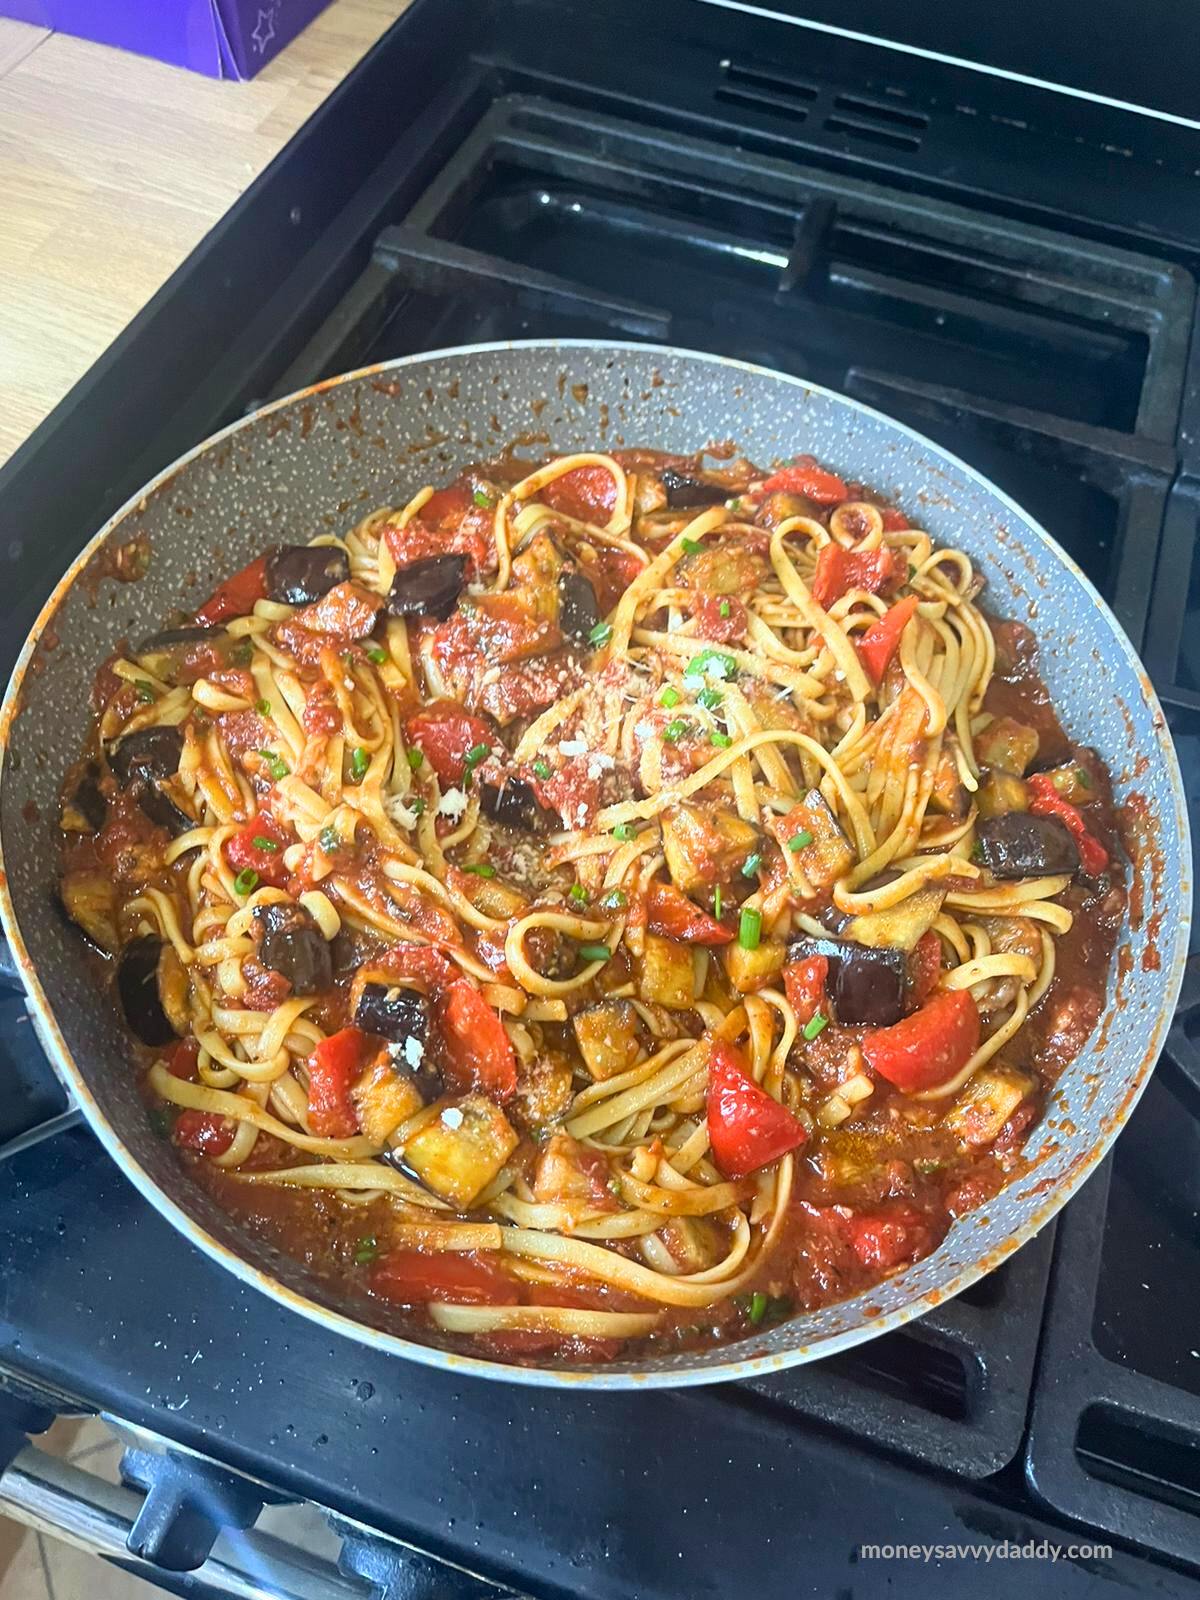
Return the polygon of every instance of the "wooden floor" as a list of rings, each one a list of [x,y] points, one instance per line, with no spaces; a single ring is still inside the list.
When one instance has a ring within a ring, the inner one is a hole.
[[[250,83],[223,82],[22,23],[0,20],[0,465],[64,395],[403,9],[409,0],[337,0]]]

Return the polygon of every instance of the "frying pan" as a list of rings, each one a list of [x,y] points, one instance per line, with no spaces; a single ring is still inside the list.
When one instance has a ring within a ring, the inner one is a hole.
[[[1144,1089],[1175,1006],[1187,945],[1191,864],[1183,786],[1162,711],[1132,648],[1089,580],[1037,524],[970,467],[881,413],[812,384],[727,359],[655,346],[566,341],[483,345],[406,358],[332,380],[263,408],[187,453],[114,516],[81,553],[47,602],[15,668],[0,715],[0,912],[41,1042],[74,1101],[123,1172],[185,1237],[241,1279],[331,1330],[423,1363],[527,1383],[603,1387],[688,1384],[752,1376],[834,1353],[904,1324],[987,1273],[1046,1224],[1100,1161]],[[999,615],[1028,622],[1040,638],[1043,674],[1069,732],[1102,752],[1133,823],[1130,907],[1102,1021],[1063,1077],[1027,1147],[1025,1167],[995,1201],[957,1222],[938,1251],[860,1296],[708,1352],[665,1355],[592,1368],[513,1367],[447,1353],[367,1326],[305,1268],[242,1230],[202,1192],[151,1128],[137,1090],[134,1052],[115,1006],[55,904],[57,794],[63,771],[87,737],[91,675],[121,639],[145,634],[176,607],[188,608],[269,543],[345,530],[375,505],[404,503],[422,483],[444,481],[516,440],[555,453],[636,444],[687,453],[724,438],[763,464],[802,450],[895,499],[940,541],[963,548],[987,579],[986,602]]]

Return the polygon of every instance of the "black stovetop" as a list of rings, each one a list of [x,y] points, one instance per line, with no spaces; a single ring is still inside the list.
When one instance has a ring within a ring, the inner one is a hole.
[[[639,337],[720,351],[813,377],[909,421],[988,473],[1050,528],[1104,591],[1153,673],[1184,758],[1194,817],[1200,816],[1200,568],[1195,560],[1200,474],[1194,334],[1200,214],[1190,202],[1200,134],[689,0],[661,0],[650,23],[633,1],[499,0],[474,6],[419,0],[0,477],[3,649],[9,660],[52,581],[100,520],[175,455],[255,403],[351,366],[454,343],[542,335]],[[958,1563],[872,1569],[855,1555],[862,1543],[1112,1542],[1112,1560],[1055,1567],[1063,1592],[1089,1594],[1100,1574],[1161,1593],[1200,1594],[1200,1228],[1200,986],[1194,978],[1162,1065],[1111,1160],[1061,1218],[994,1275],[917,1324],[834,1359],[752,1384],[677,1394],[572,1395],[485,1384],[403,1364],[327,1335],[237,1284],[180,1240],[78,1129],[0,1164],[0,1373],[110,1411],[239,1470],[539,1595],[680,1597],[962,1590]],[[0,995],[0,1057],[10,1089],[0,1137],[34,1121],[56,1098],[18,997]],[[991,1563],[989,1593],[1029,1584],[1019,1562]]]

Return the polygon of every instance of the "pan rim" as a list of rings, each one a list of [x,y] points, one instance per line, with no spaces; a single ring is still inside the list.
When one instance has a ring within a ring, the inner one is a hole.
[[[1190,825],[1178,759],[1160,701],[1132,645],[1109,606],[1077,563],[1028,512],[975,468],[913,428],[864,403],[821,384],[734,357],[635,340],[534,338],[456,346],[404,356],[354,369],[273,400],[192,446],[133,494],[84,545],[45,601],[16,661],[0,707],[0,788],[3,783],[9,730],[19,713],[24,681],[42,633],[94,555],[123,520],[175,475],[245,428],[301,400],[382,373],[440,361],[523,350],[610,352],[702,363],[770,380],[826,399],[908,439],[972,482],[1046,546],[1091,602],[1139,685],[1155,731],[1155,747],[1172,796],[1182,872],[1180,914],[1173,919],[1169,960],[1164,960],[1163,1007],[1118,1113],[1084,1157],[1071,1167],[1011,1236],[1003,1253],[970,1262],[947,1284],[928,1290],[885,1314],[785,1350],[704,1365],[622,1371],[519,1366],[462,1355],[376,1329],[291,1289],[211,1235],[141,1166],[95,1100],[63,1036],[20,933],[0,840],[0,921],[24,985],[39,1038],[57,1074],[111,1159],[157,1211],[188,1240],[238,1279],[327,1330],[432,1368],[534,1387],[620,1390],[687,1387],[763,1376],[842,1352],[904,1325],[964,1291],[1037,1234],[1074,1195],[1103,1159],[1140,1100],[1158,1056],[1183,980],[1191,918],[1192,859]]]

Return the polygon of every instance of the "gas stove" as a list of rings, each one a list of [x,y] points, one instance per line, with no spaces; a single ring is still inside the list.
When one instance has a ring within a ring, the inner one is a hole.
[[[1051,529],[1103,591],[1145,660],[1168,712],[1200,823],[1200,361],[1194,349],[1200,216],[1190,198],[1200,160],[1200,130],[729,4],[418,0],[0,475],[5,666],[55,579],[100,521],[173,457],[254,405],[349,367],[445,345],[528,336],[634,337],[717,351],[811,377],[908,421],[983,470]],[[0,996],[0,1054],[9,1091],[0,1113],[0,1282],[0,1505],[184,1594],[647,1597],[877,1593],[894,1583],[957,1596],[986,1560],[991,1594],[1021,1593],[1036,1577],[994,1547],[1109,1550],[1055,1562],[1057,1589],[1085,1596],[1105,1577],[1164,1594],[1200,1596],[1200,1187],[1200,972],[1192,971],[1156,1077],[1111,1158],[1050,1229],[950,1305],[848,1354],[753,1383],[685,1392],[589,1395],[526,1390],[404,1364],[336,1339],[237,1283],[177,1237],[70,1118],[46,1126],[62,1103],[15,989]],[[62,1410],[99,1411],[118,1419],[128,1442],[121,1490],[94,1484],[28,1443]],[[340,1573],[254,1529],[263,1505],[300,1498],[324,1507],[343,1542]],[[975,1546],[969,1557],[870,1559],[864,1546]]]

